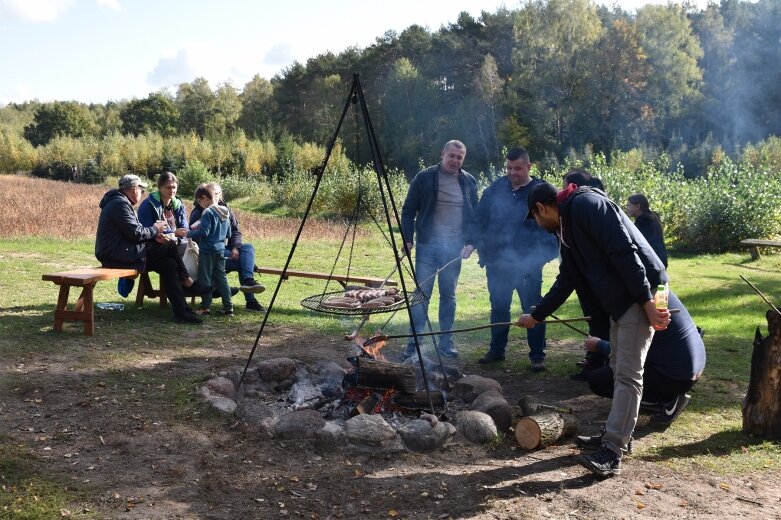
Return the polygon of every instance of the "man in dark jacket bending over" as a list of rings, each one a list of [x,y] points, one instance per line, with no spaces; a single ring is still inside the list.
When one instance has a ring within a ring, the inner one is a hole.
[[[615,389],[601,448],[591,454],[580,454],[578,462],[601,477],[620,474],[620,459],[626,450],[637,421],[643,385],[643,366],[655,329],[665,329],[669,323],[669,312],[656,309],[653,298],[656,287],[669,281],[665,268],[645,239],[619,207],[600,190],[589,187],[578,187],[572,184],[560,192],[550,184],[544,183],[535,187],[529,195],[529,218],[534,218],[539,226],[559,236],[561,261],[560,268],[554,284],[531,314],[521,314],[517,324],[526,328],[535,326],[562,305],[575,289],[591,294],[611,317],[610,338],[615,354],[611,359],[615,377]]]
[[[168,224],[160,220],[150,227],[141,226],[133,207],[139,201],[147,185],[134,175],[124,175],[119,182],[119,188],[108,191],[103,197],[99,205],[101,209],[96,236],[95,255],[104,267],[133,268],[139,270],[155,271],[159,274],[167,296],[173,308],[174,320],[183,323],[197,324],[203,322],[185,302],[183,283],[189,283],[188,294],[196,295],[200,286],[197,282],[193,283],[186,270],[182,271],[180,265],[181,261],[173,256],[177,254],[174,249],[164,248],[147,249],[147,243],[153,240],[160,240],[162,244],[167,239],[161,234]]]

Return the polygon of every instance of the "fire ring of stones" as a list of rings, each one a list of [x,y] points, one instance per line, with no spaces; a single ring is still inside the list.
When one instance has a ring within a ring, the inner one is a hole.
[[[210,406],[221,413],[232,414],[265,437],[282,440],[311,440],[327,447],[348,447],[367,450],[429,452],[439,449],[456,436],[481,444],[492,442],[498,435],[510,431],[514,410],[503,397],[499,383],[494,380],[475,375],[463,375],[456,368],[446,367],[444,375],[438,364],[424,357],[431,398],[436,410],[445,410],[440,418],[425,412],[430,409],[429,398],[425,391],[417,356],[402,363],[373,362],[369,365],[353,362],[353,368],[345,368],[334,362],[321,362],[308,366],[297,360],[285,357],[265,360],[247,370],[239,396],[237,390],[243,368],[232,369],[209,378],[197,392]]]

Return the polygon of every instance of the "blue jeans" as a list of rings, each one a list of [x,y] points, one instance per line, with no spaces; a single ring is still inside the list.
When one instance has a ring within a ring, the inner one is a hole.
[[[245,279],[254,277],[255,257],[254,247],[250,244],[244,243],[238,248],[240,252],[238,261],[229,259],[232,250],[226,248],[224,253],[225,259],[225,273],[238,272],[240,284]],[[251,293],[244,293],[246,302],[257,301],[255,295]]]
[[[490,319],[491,323],[511,322],[511,307],[514,293],[518,294],[523,312],[529,314],[531,307],[541,302],[542,267],[536,267],[530,270],[523,270],[519,264],[500,261],[486,263],[486,273],[491,306]],[[530,349],[529,358],[533,361],[542,361],[545,357],[545,343],[546,326],[543,322],[527,330],[527,341]],[[491,340],[489,351],[497,355],[504,355],[507,344],[510,326],[505,327],[491,327]]]
[[[428,307],[434,284],[434,278],[438,279],[439,301],[439,324],[440,330],[449,330],[453,329],[456,307],[456,297],[455,293],[461,267],[461,261],[454,262],[436,276],[432,276],[437,270],[455,258],[459,257],[463,249],[463,242],[434,242],[425,244],[417,243],[416,248],[415,266],[417,282],[422,290],[425,297],[423,302],[412,307],[412,317],[415,332],[420,333],[428,332],[427,325]],[[452,334],[438,336],[438,347],[441,352],[455,353],[455,347],[453,343]],[[407,347],[406,354],[412,354],[416,352],[414,338],[410,338]]]

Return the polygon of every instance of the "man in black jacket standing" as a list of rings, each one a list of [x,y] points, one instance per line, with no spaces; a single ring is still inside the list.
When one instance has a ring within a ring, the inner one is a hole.
[[[524,312],[530,312],[531,307],[541,299],[542,276],[543,266],[558,255],[558,244],[554,237],[538,227],[534,222],[524,220],[528,210],[527,199],[532,189],[543,181],[530,176],[531,165],[528,153],[524,148],[515,148],[508,151],[505,165],[506,175],[496,180],[483,192],[477,207],[477,247],[480,265],[485,267],[491,307],[490,323],[510,322],[514,292],[518,294]],[[526,332],[532,371],[544,370],[546,324],[541,323]],[[509,326],[492,328],[489,350],[478,362],[483,365],[503,361],[508,340]]]
[[[474,249],[474,219],[477,202],[477,185],[474,177],[462,169],[467,147],[460,140],[450,140],[442,148],[440,163],[418,172],[412,181],[402,207],[401,223],[403,238],[408,253],[416,242],[415,271],[416,281],[424,295],[424,301],[411,309],[414,330],[416,334],[425,333],[429,303],[436,277],[439,291],[439,326],[441,331],[452,330],[456,311],[456,289],[461,268],[461,259],[469,258]],[[438,350],[443,357],[456,358],[458,353],[451,334],[440,335]],[[410,340],[402,356],[407,359],[416,353],[415,337]]]
[[[668,278],[664,266],[645,239],[619,207],[600,190],[571,184],[560,192],[548,182],[534,187],[529,197],[529,218],[534,218],[540,227],[559,236],[561,265],[554,284],[531,314],[522,314],[516,324],[531,329],[562,305],[574,290],[593,295],[596,301],[611,315],[610,340],[614,350],[610,360],[615,376],[615,388],[601,448],[591,454],[581,454],[577,462],[602,477],[620,474],[621,456],[626,451],[637,420],[643,386],[643,366],[655,329],[665,329],[669,323],[670,313],[656,309],[654,302],[654,292],[659,284],[667,284]]]
[[[162,234],[167,225],[164,221],[159,221],[149,228],[141,225],[133,208],[139,201],[147,186],[137,175],[125,175],[120,179],[118,189],[112,189],[104,195],[99,205],[101,209],[97,230],[95,248],[95,255],[104,267],[124,267],[157,272],[173,308],[174,320],[183,323],[195,324],[203,322],[186,303],[183,284],[189,282],[189,294],[195,295],[203,292],[197,282],[193,283],[186,271],[180,268],[181,261],[172,255],[178,254],[172,248],[147,248],[147,244],[153,240],[159,240],[161,244],[167,240]]]

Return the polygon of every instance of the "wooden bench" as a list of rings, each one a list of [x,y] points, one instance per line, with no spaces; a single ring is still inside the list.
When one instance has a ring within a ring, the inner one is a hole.
[[[750,250],[751,258],[754,260],[761,258],[760,251],[760,247],[776,247],[781,248],[781,241],[774,240],[756,239],[745,239],[740,241],[741,245],[743,245],[751,248]]]
[[[68,271],[41,275],[44,281],[50,281],[60,286],[58,299],[54,315],[54,331],[62,332],[64,321],[84,321],[84,335],[94,336],[94,305],[93,290],[98,281],[111,280],[126,277],[137,277],[139,273],[136,269],[99,268],[85,268]],[[81,292],[72,309],[68,309],[69,292],[71,287],[82,287]]]
[[[340,275],[330,275],[326,273],[313,272],[293,270],[288,269],[284,278],[286,280],[290,277],[296,277],[327,280],[330,279],[338,282],[344,288],[349,282],[353,282],[375,288],[381,286],[385,280],[382,278],[359,276],[349,275],[350,276]],[[281,276],[283,271],[282,269],[262,267],[256,267],[255,272],[262,274],[269,274]],[[397,282],[393,280],[389,280],[384,284],[387,286],[396,286]]]
[[[136,306],[141,307],[145,298],[159,298],[161,307],[166,307],[166,297],[163,285],[157,291],[152,286],[148,273],[126,268],[115,268],[93,267],[41,275],[43,281],[50,281],[60,286],[58,299],[54,316],[54,331],[61,332],[65,321],[82,321],[84,325],[84,334],[90,336],[94,335],[94,288],[97,282],[122,278],[140,276],[136,299]],[[81,293],[71,309],[67,309],[71,287],[82,287]]]

